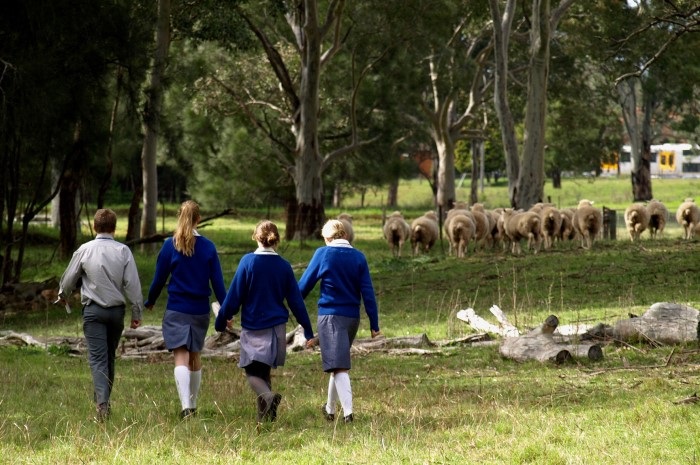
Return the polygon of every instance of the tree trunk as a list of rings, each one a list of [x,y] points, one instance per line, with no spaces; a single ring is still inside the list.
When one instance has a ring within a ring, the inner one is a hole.
[[[630,142],[631,152],[631,185],[634,201],[644,201],[652,199],[650,163],[651,159],[651,121],[653,105],[653,99],[643,95],[644,107],[643,120],[640,126],[637,114],[637,92],[642,87],[638,77],[630,77],[617,83],[617,89],[620,103],[622,110],[623,118]]]
[[[471,177],[470,200],[470,204],[473,205],[478,202],[478,190],[479,178],[481,171],[481,156],[484,140],[477,137],[477,139],[472,139],[471,144],[472,162]]]
[[[117,72],[116,86],[115,90],[116,94],[111,114],[105,160],[106,173],[98,189],[97,202],[97,209],[104,208],[105,195],[109,188],[111,183],[113,168],[113,159],[112,155],[113,151],[113,140],[121,92],[123,71],[121,67],[118,67]]]
[[[128,215],[128,223],[127,228],[126,241],[132,241],[137,240],[141,237],[139,226],[141,222],[141,216],[140,201],[143,195],[143,188],[141,182],[133,182],[134,191],[133,192]],[[132,176],[132,181],[134,180]]]
[[[389,185],[387,197],[387,206],[389,207],[396,208],[398,201],[398,194],[399,180],[398,178],[391,181]]]
[[[651,172],[651,146],[652,138],[651,131],[653,112],[655,105],[654,97],[649,92],[645,92],[643,99],[643,117],[641,131],[641,149],[637,165],[637,169],[632,171],[632,178],[634,201],[648,201],[652,199]]]
[[[301,76],[299,92],[299,105],[298,118],[295,122],[296,144],[296,160],[294,177],[298,207],[294,224],[294,238],[303,240],[312,237],[319,237],[324,218],[322,174],[323,162],[320,152],[318,137],[319,89],[321,59],[321,32],[319,28],[316,1],[305,2],[303,13],[304,22],[303,26],[304,40],[301,55]]]
[[[143,191],[143,213],[141,229],[141,235],[146,236],[155,234],[157,229],[158,188],[156,153],[163,93],[166,62],[170,43],[170,11],[171,7],[170,0],[158,0],[158,20],[156,33],[155,56],[149,86],[146,92],[146,101],[144,106],[143,117],[144,140],[142,151]]]
[[[552,177],[552,187],[556,189],[560,189],[561,187],[561,170],[557,167],[553,168],[551,175]]]
[[[530,41],[530,55],[528,89],[523,147],[523,159],[520,168],[516,198],[516,207],[527,210],[534,204],[542,201],[544,194],[544,181],[545,177],[544,168],[545,122],[547,99],[547,85],[549,66],[550,23],[549,19],[550,13],[549,0],[534,0],[533,5]]]
[[[62,259],[69,259],[76,248],[77,242],[77,234],[79,222],[77,203],[80,175],[73,169],[68,169],[63,175],[60,180],[59,203],[59,213],[60,231],[59,254]]]
[[[19,143],[13,136],[8,136],[10,140],[7,143],[8,146],[1,156],[3,157],[3,179],[7,184],[3,185],[3,191],[2,193],[4,201],[2,211],[5,212],[4,206],[6,206],[6,228],[0,232],[2,235],[3,250],[2,263],[2,284],[3,286],[10,282],[12,278],[13,263],[12,256],[14,241],[14,223],[19,202],[20,182],[19,169],[21,161]]]
[[[453,207],[456,199],[455,182],[454,149],[454,145],[449,136],[442,132],[434,136],[439,159],[437,177],[437,206],[442,208],[443,211],[448,211]]]
[[[494,77],[495,82],[494,89],[494,104],[497,116],[500,124],[502,141],[506,159],[506,167],[508,183],[508,190],[511,206],[515,206],[517,193],[520,165],[514,119],[509,105],[507,88],[508,78],[508,49],[512,20],[515,15],[516,0],[508,0],[502,16],[501,14],[498,0],[489,0],[491,14],[494,25],[494,58],[495,62]]]

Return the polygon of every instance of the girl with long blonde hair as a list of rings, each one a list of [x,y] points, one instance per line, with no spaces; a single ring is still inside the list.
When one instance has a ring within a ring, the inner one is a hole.
[[[173,352],[175,365],[174,374],[178,394],[181,404],[180,416],[184,419],[196,414],[198,394],[201,386],[202,376],[202,367],[200,354],[210,321],[210,296],[213,289],[217,302],[223,303],[226,293],[222,272],[216,248],[212,242],[198,233],[196,227],[201,219],[199,206],[196,202],[189,200],[182,203],[178,211],[178,223],[173,237],[166,239],[158,255],[155,273],[145,305],[149,309],[153,307],[168,279],[168,296],[162,326],[166,347]]]

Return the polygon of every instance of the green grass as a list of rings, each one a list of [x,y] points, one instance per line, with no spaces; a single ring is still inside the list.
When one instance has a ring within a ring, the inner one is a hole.
[[[447,463],[567,464],[602,463],[699,463],[700,441],[694,427],[700,420],[700,406],[672,403],[698,391],[700,355],[697,344],[674,348],[616,344],[604,347],[605,360],[595,363],[583,361],[562,366],[534,363],[518,363],[501,358],[496,347],[453,347],[418,356],[379,352],[354,355],[352,375],[356,420],[352,425],[326,423],[319,413],[327,385],[318,352],[290,353],[286,366],[273,372],[273,386],[284,395],[278,422],[256,432],[254,398],[234,360],[206,359],[198,418],[180,423],[170,355],[144,360],[118,360],[113,416],[106,425],[92,422],[91,383],[85,357],[68,357],[62,349],[0,348],[3,377],[0,392],[0,463],[25,464],[130,463],[309,463]],[[679,230],[671,230],[663,240],[631,244],[621,232],[618,241],[600,241],[589,252],[569,243],[541,254],[516,257],[499,251],[483,250],[462,260],[446,257],[439,245],[428,257],[393,259],[380,235],[381,205],[353,209],[349,198],[345,207],[353,211],[357,239],[356,245],[368,258],[380,308],[380,324],[387,337],[426,334],[431,340],[452,339],[471,333],[468,326],[455,318],[456,311],[470,306],[489,319],[488,307],[497,303],[520,328],[536,326],[549,314],[557,314],[561,324],[611,322],[643,311],[656,301],[674,301],[700,307],[697,283],[699,241],[681,241]],[[201,232],[216,242],[228,284],[242,254],[252,250],[251,228],[266,212],[247,211],[236,217],[218,219]],[[32,310],[0,311],[0,328],[27,332],[40,339],[52,335],[81,336],[79,312],[67,316],[60,307],[40,306]],[[52,258],[52,232],[39,229],[27,256],[26,281],[59,276],[67,263]],[[626,181],[601,179],[594,182],[577,181],[577,192],[563,194],[571,181],[564,179],[562,206],[574,205],[578,196],[597,200],[623,210],[626,201],[609,201]],[[431,206],[427,183],[403,184],[399,196],[405,211],[418,214]],[[319,243],[283,243],[281,253],[301,272]],[[668,188],[655,180],[655,195],[663,200],[693,196],[694,183],[680,180]],[[154,271],[155,252],[134,250],[145,292]],[[145,323],[159,325],[166,296],[145,316]],[[364,317],[359,337],[370,337]],[[272,211],[272,219],[283,225],[282,212]],[[315,311],[314,296],[306,300],[311,313]],[[428,190],[428,203],[421,205],[422,190]],[[166,228],[175,222],[168,217]]]

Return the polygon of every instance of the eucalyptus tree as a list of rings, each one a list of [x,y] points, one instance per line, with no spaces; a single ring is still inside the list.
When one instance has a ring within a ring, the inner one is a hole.
[[[238,11],[258,41],[281,90],[282,101],[261,101],[251,94],[252,98],[238,99],[245,111],[251,111],[253,107],[261,104],[274,111],[280,111],[278,116],[286,121],[291,129],[294,141],[289,170],[295,184],[295,198],[287,206],[287,236],[303,239],[318,235],[324,218],[322,173],[325,167],[335,159],[356,149],[369,142],[358,138],[355,114],[346,115],[350,134],[345,145],[323,154],[319,139],[319,127],[321,79],[324,68],[328,67],[343,46],[342,39],[347,32],[343,27],[345,0],[330,0],[321,12],[319,2],[315,0],[275,2],[278,9],[261,7],[257,2],[241,6]],[[235,91],[246,93],[248,88]],[[286,30],[281,29],[286,22]]]
[[[221,66],[202,83],[209,93],[211,102],[226,102],[248,118],[250,128],[269,139],[267,163],[276,163],[294,186],[294,195],[286,201],[287,236],[302,239],[317,235],[324,220],[324,176],[332,165],[352,154],[360,154],[362,148],[381,139],[371,128],[377,119],[385,118],[387,114],[377,106],[380,99],[371,99],[372,92],[365,92],[364,87],[375,81],[377,65],[386,59],[388,47],[362,47],[355,31],[369,34],[370,28],[363,22],[370,21],[379,32],[391,19],[373,11],[375,5],[380,11],[385,6],[370,2],[359,2],[302,0],[240,3],[232,7],[238,18],[242,19],[256,43],[226,44],[223,38],[216,39],[218,43],[229,46],[230,56],[218,56]],[[354,14],[363,9],[368,13],[365,18]],[[389,2],[397,9],[402,2]]]
[[[543,199],[544,175],[545,128],[547,100],[547,86],[550,67],[550,43],[561,19],[576,0],[561,0],[553,10],[550,0],[535,0],[523,5],[523,13],[529,21],[523,21],[519,27],[525,27],[528,35],[529,61],[527,68],[528,80],[522,152],[519,151],[513,114],[509,100],[509,49],[513,31],[513,23],[517,10],[516,0],[488,0],[493,23],[495,68],[494,101],[501,129],[509,183],[509,196],[512,206],[520,208],[527,208]]]
[[[421,64],[424,71],[425,83],[421,108],[438,156],[436,204],[439,210],[446,211],[452,208],[456,199],[455,182],[455,144],[470,134],[467,128],[479,127],[477,122],[481,114],[479,110],[483,102],[484,95],[491,82],[487,75],[492,48],[491,39],[492,35],[488,19],[486,4],[472,4],[467,11],[461,2],[446,1],[437,7],[430,5],[432,11],[417,15],[419,36],[425,47],[425,57]]]
[[[608,66],[617,73],[615,84],[631,148],[632,170],[631,174],[632,192],[635,200],[649,200],[653,197],[650,165],[652,157],[651,146],[660,133],[653,125],[667,123],[678,114],[677,109],[687,105],[693,94],[698,77],[697,71],[700,55],[698,48],[698,35],[691,32],[700,32],[700,8],[692,2],[669,2],[641,0],[622,5],[601,19],[614,41]]]

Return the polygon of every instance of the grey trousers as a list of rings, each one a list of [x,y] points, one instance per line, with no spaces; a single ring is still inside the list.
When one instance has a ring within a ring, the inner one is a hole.
[[[109,403],[110,396],[115,376],[115,364],[116,352],[124,327],[125,305],[105,308],[93,303],[83,308],[83,328],[88,350],[88,360],[91,370],[94,388],[94,399],[96,404]]]

